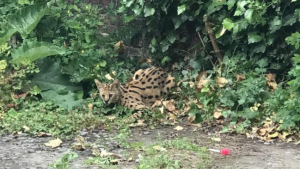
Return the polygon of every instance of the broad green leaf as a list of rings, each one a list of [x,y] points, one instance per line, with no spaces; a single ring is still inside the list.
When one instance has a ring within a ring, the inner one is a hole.
[[[249,33],[248,36],[248,44],[254,43],[258,42],[262,40],[262,37],[261,36],[256,34],[257,33]]]
[[[135,5],[132,10],[133,10],[133,11],[136,16],[140,15],[140,14],[142,11],[142,7],[139,5]]]
[[[11,54],[13,59],[10,61],[13,63],[29,64],[30,63],[40,58],[41,58],[53,55],[61,55],[65,53],[65,51],[63,48],[59,47],[56,46],[50,43],[42,42],[27,42],[29,43],[25,43],[21,46],[15,50],[13,50]]]
[[[151,41],[151,44],[154,46],[158,45],[157,44],[156,38],[154,36]]]
[[[227,4],[228,6],[228,10],[229,10],[233,7],[236,2],[236,0],[228,0]]]
[[[5,44],[3,43],[7,43],[5,42],[9,40],[8,39],[18,30],[16,29],[8,29],[10,30],[1,31],[0,34],[0,45]]]
[[[225,18],[222,23],[224,28],[228,30],[231,30],[234,26],[234,24],[231,19],[227,18]]]
[[[184,4],[182,5],[177,7],[177,14],[179,15],[185,11],[186,9],[186,5]]]
[[[40,20],[46,13],[48,8],[47,9],[46,3],[39,3],[41,4],[36,4],[21,8],[20,10],[16,11],[16,13],[7,16],[9,22],[7,23],[11,29],[15,29],[24,37],[32,31],[36,26]]]
[[[168,50],[170,45],[170,44],[166,39],[162,41],[161,42],[160,44],[162,52],[164,52]]]
[[[253,14],[254,10],[252,9],[247,9],[247,10],[244,15],[245,19],[250,23],[254,22],[253,21]]]
[[[67,24],[70,28],[76,29],[80,29],[80,22],[75,20],[69,20],[68,19]]]
[[[156,9],[145,6],[144,9],[144,17],[152,16],[155,12],[155,10]]]
[[[37,86],[41,91],[41,95],[43,99],[47,100],[52,101],[58,105],[65,108],[69,110],[73,107],[82,104],[82,99],[77,100],[75,91],[79,91],[82,90],[82,87],[71,83],[70,80],[69,76],[61,74],[61,69],[62,69],[59,62],[54,62],[50,59],[46,58],[37,63],[39,68],[40,68],[40,72],[39,73],[34,75],[32,79],[31,85],[32,87]]]

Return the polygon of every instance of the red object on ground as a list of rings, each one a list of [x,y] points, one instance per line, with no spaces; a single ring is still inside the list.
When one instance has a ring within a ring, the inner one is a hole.
[[[221,151],[221,155],[227,155],[231,152],[230,151],[229,149],[221,149],[220,153]]]

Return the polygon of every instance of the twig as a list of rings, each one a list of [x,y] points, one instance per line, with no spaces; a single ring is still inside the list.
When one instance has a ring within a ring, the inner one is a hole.
[[[201,36],[199,32],[197,32],[200,40],[206,53],[207,53],[208,56],[209,54],[207,50],[206,51],[205,45]],[[210,61],[213,66],[214,68],[215,66],[215,65],[212,61],[210,57],[209,59]]]
[[[217,42],[216,44],[216,39],[213,33],[212,32],[211,27],[209,21],[208,23],[207,15],[204,15],[203,19],[204,17],[204,20],[207,33],[208,32],[212,45],[214,49],[214,51],[218,59],[220,65],[222,63],[223,59],[222,55],[221,55]]]

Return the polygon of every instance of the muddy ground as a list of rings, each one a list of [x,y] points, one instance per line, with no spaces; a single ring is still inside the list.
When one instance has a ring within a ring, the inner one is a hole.
[[[211,153],[212,159],[212,165],[208,168],[229,169],[266,169],[270,168],[275,169],[293,169],[300,168],[300,150],[299,146],[290,143],[286,143],[279,141],[269,144],[263,143],[255,139],[248,139],[243,135],[235,135],[231,136],[227,135],[221,135],[221,141],[217,142],[211,140],[212,134],[196,130],[192,127],[184,127],[184,129],[180,131],[175,130],[170,126],[162,126],[154,130],[150,130],[146,128],[133,128],[128,141],[134,142],[138,141],[143,142],[147,145],[159,140],[171,139],[183,137],[187,137],[191,139],[198,145],[216,149],[225,148],[229,148],[231,152],[229,156],[222,156],[217,153]],[[22,134],[17,137],[13,136],[4,136],[0,138],[0,169],[40,169],[49,168],[48,165],[58,159],[64,154],[70,150],[74,140],[66,141],[58,148],[52,149],[44,146],[45,143],[53,138],[49,138],[30,137],[25,134]],[[120,147],[117,141],[113,139],[116,133],[103,130],[98,130],[91,132],[81,132],[81,135],[89,142],[94,142],[97,140],[97,144],[112,152],[120,154],[126,150]],[[79,157],[71,163],[73,169],[99,168],[95,166],[87,166],[83,164],[84,160],[92,156],[91,151],[87,150],[78,152]],[[122,162],[115,168],[128,169],[135,168],[139,165],[134,158],[132,162]]]

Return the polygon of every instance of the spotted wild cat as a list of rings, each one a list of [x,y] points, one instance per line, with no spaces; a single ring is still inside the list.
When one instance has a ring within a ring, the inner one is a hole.
[[[173,77],[160,68],[155,67],[151,67],[144,70],[142,69],[138,70],[133,76],[133,80],[127,83],[123,87],[117,79],[112,83],[108,84],[104,84],[100,82],[96,79],[95,80],[96,85],[99,91],[100,98],[102,99],[105,104],[110,104],[114,103],[116,104],[120,104],[131,109],[138,110],[144,108],[148,108],[148,106],[153,104],[157,100],[161,98],[161,97],[169,92],[171,88],[175,86],[175,82]]]

